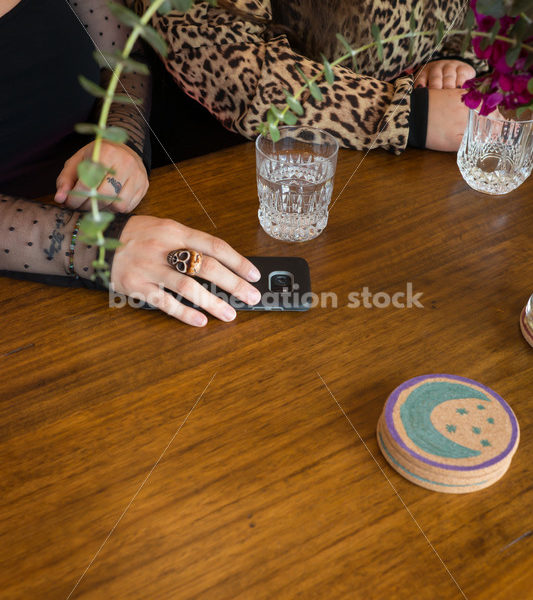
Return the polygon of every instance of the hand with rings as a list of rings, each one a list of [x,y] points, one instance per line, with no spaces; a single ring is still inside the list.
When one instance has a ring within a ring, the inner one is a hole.
[[[260,301],[260,292],[249,283],[260,280],[260,273],[252,263],[239,254],[224,241],[208,234],[185,226],[172,220],[146,216],[132,216],[124,228],[120,239],[122,246],[116,251],[111,270],[111,287],[116,292],[144,299],[150,304],[185,323],[200,327],[207,323],[207,317],[199,311],[184,305],[165,289],[173,291],[222,321],[232,321],[236,316],[236,310],[226,302],[210,292],[190,275],[198,275],[247,304],[254,305]]]

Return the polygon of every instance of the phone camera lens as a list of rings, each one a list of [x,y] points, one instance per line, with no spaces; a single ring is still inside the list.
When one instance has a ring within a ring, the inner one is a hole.
[[[276,292],[291,292],[293,288],[293,281],[291,276],[287,274],[280,274],[271,275],[270,284],[271,291]]]

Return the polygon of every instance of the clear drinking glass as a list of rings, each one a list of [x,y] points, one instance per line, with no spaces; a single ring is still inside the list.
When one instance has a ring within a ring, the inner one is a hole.
[[[295,126],[293,127],[280,127],[280,141],[274,142],[268,137],[261,135],[256,139],[256,158],[259,205],[258,215],[260,223],[265,232],[274,238],[286,241],[306,241],[316,237],[325,229],[328,219],[328,206],[331,198],[338,151],[338,143],[334,137],[326,132],[316,128]]]
[[[478,191],[490,194],[505,194],[519,187],[530,176],[533,166],[533,120],[518,120],[506,119],[499,115],[480,116],[477,110],[470,110],[467,127],[457,157],[457,162],[462,175],[469,186]]]

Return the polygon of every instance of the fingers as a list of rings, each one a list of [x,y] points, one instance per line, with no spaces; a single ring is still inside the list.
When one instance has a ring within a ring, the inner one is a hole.
[[[217,238],[206,233],[197,231],[189,228],[184,228],[184,238],[188,247],[213,257],[243,278],[253,282],[260,280],[260,273],[252,263],[237,252],[227,243],[219,238]]]
[[[69,193],[65,201],[65,205],[72,209],[79,209],[84,203],[88,199],[88,195],[82,196],[73,195],[72,193]],[[76,179],[75,185],[71,188],[71,192],[73,191],[86,193],[89,189],[80,181]]]
[[[461,89],[466,81],[475,77],[476,75],[475,69],[472,66],[465,63],[462,63],[457,70],[457,77],[456,86]]]
[[[186,324],[197,327],[204,327],[207,323],[207,317],[198,311],[192,308],[186,306],[180,302],[170,294],[165,291],[154,284],[147,284],[144,289],[139,291],[143,298],[146,298],[149,303],[162,311]]]
[[[428,87],[434,89],[442,89],[443,85],[443,68],[439,61],[434,62],[436,63],[431,63],[431,66],[429,70],[428,81]]]
[[[74,186],[78,178],[77,171],[77,167],[82,157],[79,151],[66,161],[63,169],[60,173],[56,180],[56,188],[57,190],[54,199],[57,203],[64,203],[67,199],[68,193]]]
[[[442,89],[450,89],[455,88],[461,86],[457,86],[457,75],[458,67],[456,63],[451,62],[447,62],[444,66],[442,70]]]
[[[209,256],[204,256],[202,262],[199,274],[201,277],[210,281],[220,288],[228,292],[246,304],[253,305],[257,304],[261,298],[260,292],[256,288],[245,281],[216,260]]]
[[[195,280],[187,275],[184,275],[172,270],[162,264],[156,271],[156,277],[163,282],[163,286],[174,291],[194,304],[200,307],[219,319],[228,322],[234,320],[236,316],[235,309],[218,297],[211,293]]]

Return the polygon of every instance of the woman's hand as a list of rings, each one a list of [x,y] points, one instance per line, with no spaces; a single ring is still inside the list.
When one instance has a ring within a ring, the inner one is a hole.
[[[426,148],[441,151],[457,151],[461,142],[466,127],[469,110],[461,100],[464,90],[454,89],[428,89],[428,118],[426,142]]]
[[[120,240],[122,244],[115,253],[111,274],[111,286],[113,291],[143,300],[185,323],[200,327],[207,323],[207,317],[195,309],[185,306],[163,288],[170,289],[223,321],[232,321],[236,316],[236,310],[220,298],[211,293],[191,277],[180,273],[167,263],[167,254],[174,249],[188,249],[203,253],[203,258],[198,275],[247,304],[254,305],[260,301],[260,292],[247,282],[260,280],[260,273],[253,264],[235,251],[223,240],[190,228],[171,220],[147,216],[132,216],[124,227]]]
[[[116,172],[112,175],[108,173],[98,189],[99,193],[106,195],[120,197],[119,201],[109,203],[109,208],[116,212],[130,212],[137,206],[148,190],[148,178],[143,162],[137,153],[126,145],[113,143],[105,140],[101,144],[100,162]],[[69,194],[69,190],[84,191],[89,189],[78,180],[77,169],[80,162],[91,159],[94,143],[91,142],[76,152],[65,164],[56,181],[57,191],[55,197],[56,203],[64,204],[70,208],[84,210],[90,208],[90,201],[86,198]],[[99,205],[105,207],[104,202]]]
[[[423,67],[419,69],[415,75],[415,87],[427,87],[431,89],[444,89],[461,88],[466,81],[475,77],[476,73],[473,67],[463,61],[455,60],[448,60],[444,59],[430,62]]]

